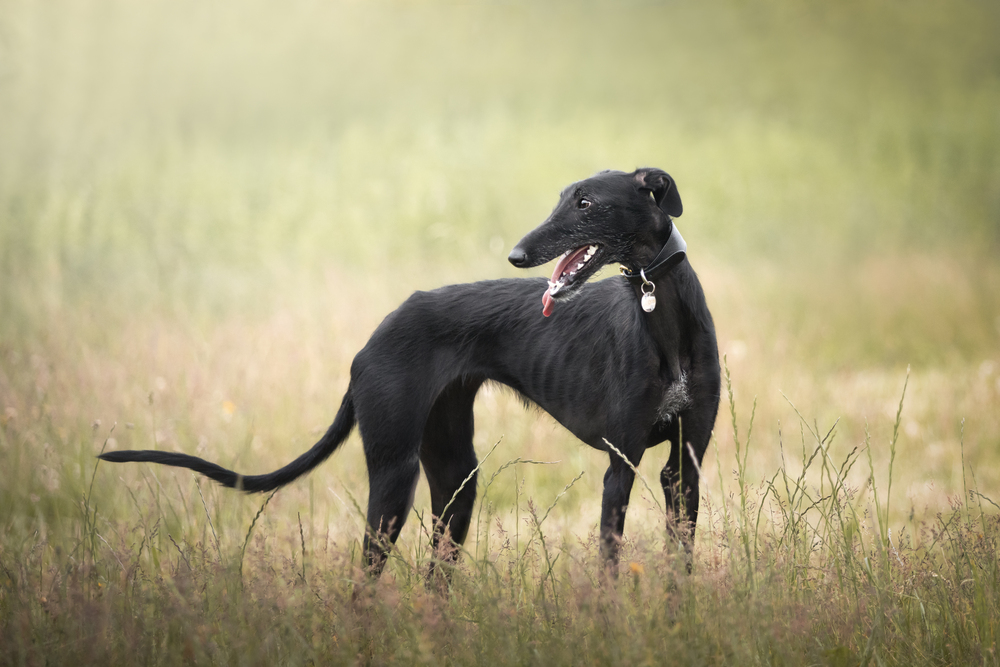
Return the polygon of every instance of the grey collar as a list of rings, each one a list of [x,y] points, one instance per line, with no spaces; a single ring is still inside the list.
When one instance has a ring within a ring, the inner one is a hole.
[[[641,284],[671,270],[683,261],[686,257],[686,250],[687,246],[676,225],[672,220],[672,232],[658,253],[648,266],[634,273],[624,266],[620,267],[621,274],[630,282],[634,284]]]

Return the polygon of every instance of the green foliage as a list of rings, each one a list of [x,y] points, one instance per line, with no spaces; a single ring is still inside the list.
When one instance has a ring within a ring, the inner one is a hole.
[[[106,318],[148,307],[210,320],[218,312],[259,313],[335,266],[382,277],[393,304],[412,290],[454,281],[515,274],[503,259],[515,240],[545,217],[560,188],[599,169],[658,165],[676,175],[686,203],[685,234],[699,255],[743,272],[776,271],[780,295],[755,280],[756,307],[779,306],[810,321],[794,323],[797,336],[825,362],[880,361],[887,350],[894,363],[949,360],[950,350],[965,360],[998,343],[996,254],[1000,248],[1000,147],[997,9],[990,3],[863,3],[688,6],[680,3],[594,3],[577,12],[557,3],[484,6],[425,3],[142,3],[105,1],[83,5],[10,1],[0,15],[0,282],[1,336],[36,335],[49,325],[40,314],[78,303]],[[882,271],[886,257],[908,271]],[[819,329],[812,320],[817,309],[827,315]]]

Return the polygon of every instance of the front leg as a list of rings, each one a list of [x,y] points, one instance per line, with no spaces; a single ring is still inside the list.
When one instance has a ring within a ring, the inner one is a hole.
[[[606,567],[615,577],[617,574],[617,566],[626,513],[635,475],[631,467],[626,464],[616,452],[610,452],[611,464],[605,473],[600,531],[601,541],[601,553]]]
[[[711,427],[714,420],[714,410],[698,412],[692,410],[684,413],[673,422],[667,434],[671,444],[670,455],[661,473],[661,480],[666,502],[668,538],[681,545],[685,551],[688,571],[691,571],[694,539],[700,503],[700,466],[711,435]]]

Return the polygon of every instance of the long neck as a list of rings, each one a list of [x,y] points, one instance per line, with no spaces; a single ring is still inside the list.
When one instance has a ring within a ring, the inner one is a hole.
[[[653,295],[656,299],[656,306],[652,312],[644,312],[640,315],[645,321],[650,333],[660,349],[660,353],[675,379],[681,375],[681,366],[678,352],[681,348],[682,324],[685,319],[684,306],[674,273],[682,267],[676,269],[658,277],[651,281],[655,288]],[[641,302],[643,295],[642,284],[632,285],[637,305]],[[645,292],[649,292],[648,285]]]
[[[657,343],[663,359],[674,378],[679,378],[684,366],[681,357],[690,346],[691,327],[702,328],[706,326],[705,317],[710,318],[702,291],[690,265],[686,259],[679,264],[651,281],[655,287],[653,294],[656,298],[656,305],[653,311],[641,313],[653,338]],[[643,294],[641,282],[632,286],[638,307]]]

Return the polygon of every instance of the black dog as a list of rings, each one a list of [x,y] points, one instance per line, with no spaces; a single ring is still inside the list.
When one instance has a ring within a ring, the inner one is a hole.
[[[635,473],[604,441],[612,443],[634,467],[646,449],[667,440],[673,442],[670,457],[660,476],[668,507],[677,515],[683,507],[690,530],[680,531],[689,549],[698,511],[698,469],[716,419],[719,400],[720,370],[714,325],[700,284],[684,253],[685,246],[671,219],[683,212],[679,195],[671,176],[655,168],[630,173],[607,171],[566,188],[550,218],[516,244],[508,259],[517,267],[533,267],[560,257],[547,288],[543,279],[509,279],[448,286],[429,292],[417,292],[385,319],[353,361],[349,386],[332,426],[311,449],[286,466],[266,475],[243,476],[193,456],[152,451],[121,451],[102,454],[107,462],[147,461],[193,469],[226,486],[254,493],[274,490],[313,469],[337,449],[357,422],[364,445],[370,484],[365,552],[368,567],[377,575],[410,512],[421,463],[430,486],[436,545],[447,533],[459,545],[467,536],[476,494],[475,475],[459,490],[478,464],[473,447],[473,402],[484,381],[502,382],[545,410],[587,445],[609,452],[611,463],[605,475],[600,531],[604,558],[615,563]],[[620,262],[624,276],[584,285],[601,266]]]

